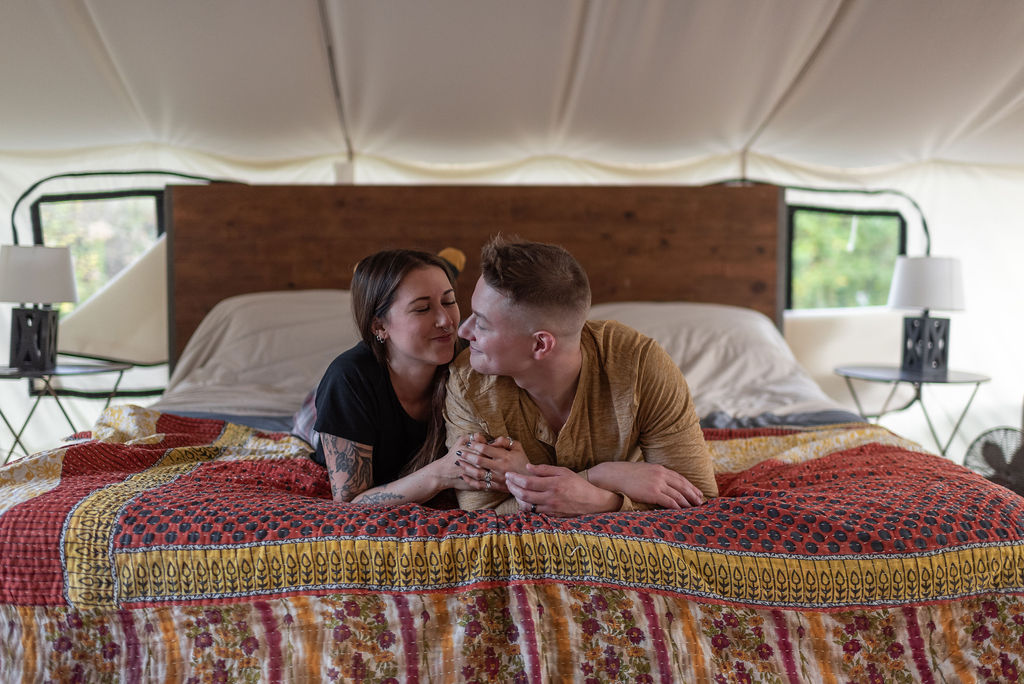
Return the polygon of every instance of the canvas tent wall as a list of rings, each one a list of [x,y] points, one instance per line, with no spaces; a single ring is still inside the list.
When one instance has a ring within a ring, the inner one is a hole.
[[[39,178],[68,170],[161,168],[254,182],[459,183],[704,183],[740,177],[801,186],[894,188],[915,198],[929,218],[934,253],[960,256],[967,281],[967,311],[954,315],[951,364],[993,375],[961,431],[964,440],[993,425],[1016,422],[1024,389],[1024,361],[1014,347],[1024,331],[1019,281],[1024,191],[1024,6],[1015,1],[909,0],[796,0],[484,1],[232,0],[166,2],[125,0],[11,0],[0,5],[0,214],[6,216],[19,193]],[[828,334],[811,346],[819,378],[831,379],[829,365],[860,360],[864,350],[845,325],[842,337]],[[947,417],[955,417],[960,398],[935,396]],[[912,435],[921,417],[898,417],[896,428]],[[2,383],[3,406],[23,399]],[[878,336],[877,324],[865,322],[861,335]],[[0,242],[10,242],[10,225],[2,221]],[[7,330],[7,307],[1,308],[0,329]]]

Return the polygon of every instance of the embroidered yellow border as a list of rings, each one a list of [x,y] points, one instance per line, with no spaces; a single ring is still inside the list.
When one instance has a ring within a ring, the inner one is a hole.
[[[224,597],[309,590],[358,589],[369,590],[434,590],[507,578],[614,584],[759,605],[823,607],[928,601],[1024,586],[1024,554],[1019,546],[996,545],[919,555],[812,559],[705,551],[661,542],[597,536],[540,533],[415,541],[366,539],[317,541],[218,549],[146,551],[116,554],[119,594],[121,601],[157,601],[175,598]]]
[[[192,446],[168,449],[157,464],[121,482],[109,485],[86,497],[72,513],[65,528],[62,544],[65,558],[65,593],[72,604],[80,606],[111,606],[117,603],[119,568],[111,568],[110,545],[118,510],[139,493],[162,485],[190,471],[201,463],[220,458],[275,457],[300,454],[305,448],[294,438],[277,441],[258,436],[256,430],[228,423],[215,441],[207,446]],[[168,561],[168,567],[174,567],[174,561]],[[137,421],[138,416],[128,416]]]

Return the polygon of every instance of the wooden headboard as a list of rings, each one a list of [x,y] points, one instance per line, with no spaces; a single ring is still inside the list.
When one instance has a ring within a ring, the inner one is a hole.
[[[783,261],[783,203],[780,189],[769,185],[684,187],[680,186],[267,186],[215,184],[169,187],[165,201],[168,252],[170,357],[173,364],[202,318],[219,300],[242,293],[296,289],[347,288],[355,264],[361,257],[383,248],[406,247],[436,252],[449,245],[462,249],[469,259],[460,280],[459,305],[465,316],[479,269],[479,248],[495,233],[560,244],[577,256],[591,279],[594,302],[643,300],[711,302],[751,307],[781,324]]]

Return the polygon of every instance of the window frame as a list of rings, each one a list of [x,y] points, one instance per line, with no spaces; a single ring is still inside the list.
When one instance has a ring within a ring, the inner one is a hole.
[[[815,310],[810,308],[802,309],[794,309],[792,304],[794,269],[794,256],[793,251],[796,238],[795,221],[796,212],[803,211],[850,216],[896,218],[899,222],[899,240],[897,256],[905,256],[907,252],[907,243],[908,223],[905,215],[901,211],[893,209],[845,209],[832,206],[823,206],[807,204],[792,204],[786,203],[787,217],[786,225],[787,233],[787,242],[785,284],[785,309],[802,311]],[[856,309],[864,307],[852,306],[837,307],[847,309]]]
[[[156,240],[165,234],[164,215],[164,197],[165,191],[161,189],[133,189],[125,190],[61,193],[41,195],[32,202],[29,207],[31,220],[33,243],[37,245],[45,244],[44,240],[41,213],[41,204],[86,200],[119,199],[138,197],[152,197],[155,201],[156,223]]]
[[[45,245],[41,213],[41,205],[60,202],[121,199],[143,197],[152,197],[154,201],[156,235],[154,239],[158,239],[165,234],[164,189],[126,189],[124,190],[76,192],[40,195],[29,206],[33,245]],[[35,397],[52,394],[87,399],[107,399],[108,404],[113,398],[141,398],[157,396],[165,392],[163,387],[146,388],[136,389],[132,388],[108,390],[86,390],[69,387],[44,387],[36,381],[29,381],[29,395]],[[62,355],[88,359],[101,359],[101,357],[61,352]],[[167,362],[153,364],[133,363],[138,367],[150,367],[163,365]]]

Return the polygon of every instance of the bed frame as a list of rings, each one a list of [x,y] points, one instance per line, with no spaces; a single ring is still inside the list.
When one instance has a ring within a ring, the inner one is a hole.
[[[594,301],[694,301],[746,306],[764,313],[781,325],[785,249],[782,190],[768,185],[683,187],[677,186],[283,186],[261,186],[223,183],[204,186],[171,186],[165,200],[168,245],[169,347],[172,366],[197,325],[215,304],[226,297],[251,292],[298,289],[348,288],[353,267],[361,257],[380,249],[399,246],[435,251],[451,245],[465,251],[468,261],[460,279],[459,308],[468,313],[473,284],[479,276],[478,256],[481,245],[496,232],[563,245],[578,258],[590,275]]]

